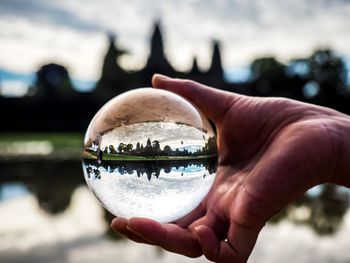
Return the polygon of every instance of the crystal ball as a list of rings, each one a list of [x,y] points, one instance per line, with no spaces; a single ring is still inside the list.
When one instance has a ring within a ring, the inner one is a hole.
[[[192,211],[201,203],[208,193],[215,179],[217,163],[217,152],[216,135],[210,123],[200,110],[184,98],[168,91],[150,88],[141,88],[124,93],[110,100],[99,110],[90,123],[85,136],[82,156],[84,176],[89,188],[104,208],[116,216],[125,218],[138,217],[144,217],[156,220],[160,222],[174,222]]]

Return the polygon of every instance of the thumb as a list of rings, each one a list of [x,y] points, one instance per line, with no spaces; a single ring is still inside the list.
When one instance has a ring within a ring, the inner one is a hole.
[[[197,106],[206,116],[217,124],[219,123],[226,113],[234,103],[240,96],[236,94],[223,91],[212,88],[190,80],[175,79],[159,74],[155,74],[152,79],[152,83],[154,88],[159,88],[167,90],[175,93],[187,99]]]

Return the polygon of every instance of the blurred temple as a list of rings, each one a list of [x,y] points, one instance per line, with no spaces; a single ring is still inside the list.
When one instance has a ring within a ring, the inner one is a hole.
[[[109,47],[104,59],[100,78],[94,90],[88,93],[77,92],[74,88],[66,68],[56,64],[43,65],[36,73],[36,80],[26,96],[17,98],[0,97],[0,110],[2,117],[1,131],[84,131],[92,117],[105,102],[117,95],[131,89],[151,85],[150,81],[154,72],[176,77],[192,79],[220,89],[256,96],[282,96],[334,108],[345,113],[350,113],[350,90],[346,80],[346,68],[344,62],[329,49],[317,50],[308,58],[295,59],[286,66],[272,57],[259,58],[252,62],[250,69],[250,78],[242,83],[231,83],[226,80],[221,60],[220,45],[219,41],[213,41],[213,50],[211,64],[207,70],[199,70],[196,58],[193,59],[193,67],[187,72],[180,72],[174,69],[166,57],[160,25],[156,23],[151,37],[150,50],[146,65],[140,71],[128,71],[122,68],[119,63],[119,58],[128,51],[120,48],[116,45],[114,35],[109,36]]]

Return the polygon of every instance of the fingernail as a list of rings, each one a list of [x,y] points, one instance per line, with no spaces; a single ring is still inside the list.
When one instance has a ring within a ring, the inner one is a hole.
[[[116,217],[116,218],[113,219],[110,226],[115,230],[118,231],[118,229],[125,228],[127,224],[127,223],[125,219]]]
[[[156,74],[153,75],[153,78],[156,78],[154,77],[164,80],[168,80],[171,78],[169,77],[168,76],[156,73]]]
[[[113,229],[114,227],[113,226],[117,218],[115,218],[111,221],[110,225]]]

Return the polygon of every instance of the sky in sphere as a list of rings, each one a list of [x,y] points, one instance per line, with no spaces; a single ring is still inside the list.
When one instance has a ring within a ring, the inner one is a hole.
[[[159,142],[160,148],[162,151],[166,145],[171,147],[172,151],[178,150],[187,150],[192,153],[203,149],[211,136],[213,136],[211,133],[205,132],[192,126],[182,124],[178,124],[170,122],[147,122],[143,123],[140,123],[123,126],[116,128],[102,136],[100,148],[103,150],[107,148],[111,145],[116,149],[117,149],[120,143],[128,144],[132,144],[134,149],[136,148],[136,144],[139,143],[146,147],[148,139],[152,144],[155,139]]]
[[[205,68],[210,64],[212,39],[220,40],[224,67],[228,69],[248,65],[254,58],[272,54],[285,63],[292,58],[309,56],[315,48],[330,47],[343,57],[350,57],[350,0],[272,0],[268,1],[248,0],[129,0],[49,0],[0,0],[0,68],[17,72],[34,72],[43,64],[53,62],[66,66],[73,78],[87,80],[97,79],[100,74],[102,60],[108,44],[106,33],[111,32],[116,33],[118,46],[126,49],[130,52],[121,58],[121,64],[128,69],[143,68],[149,52],[149,40],[155,20],[161,21],[166,53],[173,66],[179,70],[188,70],[192,64],[193,58],[197,57],[200,67]]]

